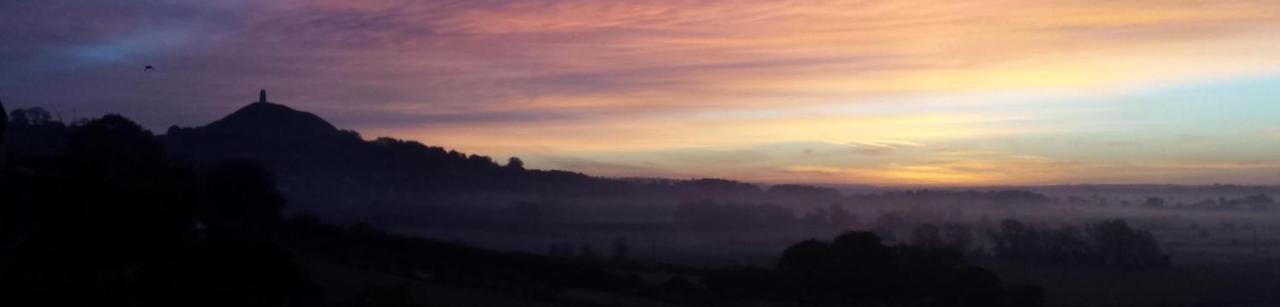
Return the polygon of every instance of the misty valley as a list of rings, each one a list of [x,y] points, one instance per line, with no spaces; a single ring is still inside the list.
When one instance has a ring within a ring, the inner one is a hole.
[[[606,306],[807,307],[1280,307],[1280,19],[1280,0],[890,0],[0,0],[0,307],[52,306],[187,307],[405,307]]]
[[[502,163],[488,157],[392,138],[367,139],[354,131],[338,129],[318,116],[266,101],[265,90],[260,100],[203,127],[172,127],[158,135],[117,114],[63,123],[42,108],[13,109],[5,122],[0,227],[0,282],[11,300],[50,304],[144,306],[460,306],[1180,306],[1269,306],[1280,301],[1273,289],[1280,284],[1280,214],[1275,199],[1280,187],[1228,185],[1060,185],[975,187],[760,184],[720,179],[609,178],[557,170],[528,169],[516,156]]]

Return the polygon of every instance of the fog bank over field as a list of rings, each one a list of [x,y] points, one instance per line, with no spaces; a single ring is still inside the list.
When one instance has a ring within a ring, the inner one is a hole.
[[[1107,289],[1132,304],[1190,301],[1219,301],[1242,297],[1264,301],[1273,299],[1236,280],[1211,277],[1259,272],[1247,268],[1280,259],[1280,205],[1275,202],[1278,186],[1206,185],[1086,185],[967,187],[828,186],[796,184],[760,184],[724,179],[605,178],[570,171],[529,169],[518,156],[499,162],[489,157],[385,137],[368,140],[355,131],[342,130],[315,115],[261,100],[205,126],[173,128],[154,136],[120,116],[70,124],[60,122],[41,109],[14,110],[4,148],[22,175],[65,172],[62,167],[93,160],[103,150],[119,161],[199,185],[205,179],[182,177],[184,166],[215,176],[229,166],[251,178],[264,201],[290,221],[282,225],[292,247],[322,258],[364,239],[432,246],[446,254],[426,254],[429,260],[453,253],[481,253],[474,248],[608,266],[621,265],[631,271],[641,264],[648,274],[689,274],[703,277],[692,289],[711,286],[728,292],[762,286],[769,290],[751,300],[772,300],[792,293],[766,285],[812,271],[804,264],[853,251],[920,261],[876,274],[914,274],[915,267],[972,262],[1020,284],[1049,284],[1050,302],[1092,305],[1099,303],[1064,293],[1093,290],[1089,281],[1121,273],[1140,279],[1190,275],[1204,282],[1204,292],[1178,292],[1176,287],[1138,289],[1119,284]],[[992,286],[993,295],[1036,300],[1039,290]],[[964,264],[950,269],[978,279],[986,270]],[[109,175],[120,171],[110,164],[106,168],[90,167],[85,176]],[[1053,278],[1059,269],[1083,274],[1069,279]],[[506,256],[495,256],[496,265],[508,265]],[[264,185],[278,186],[279,198],[270,192]],[[749,277],[762,283],[736,283]],[[590,277],[614,280],[607,274]],[[700,271],[692,268],[725,268]]]

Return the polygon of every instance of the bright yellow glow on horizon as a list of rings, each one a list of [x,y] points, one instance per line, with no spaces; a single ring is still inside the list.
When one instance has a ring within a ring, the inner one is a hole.
[[[1176,135],[1134,135],[1134,131],[1177,126],[1160,121],[1138,128],[1127,126],[1146,113],[1121,114],[1100,102],[1037,107],[1061,96],[1025,97],[1015,102],[995,101],[1009,92],[1063,93],[1133,103],[1126,92],[1167,85],[1280,73],[1280,1],[1000,1],[635,1],[569,1],[521,2],[462,8],[422,22],[443,35],[427,41],[401,44],[389,52],[416,55],[413,61],[388,64],[392,73],[410,74],[432,69],[450,72],[442,80],[463,99],[425,102],[408,100],[372,109],[449,118],[476,115],[518,119],[373,128],[372,133],[406,137],[485,154],[533,156],[533,166],[574,168],[600,175],[629,176],[639,167],[653,170],[642,175],[697,176],[723,175],[745,180],[930,184],[1047,183],[1087,180],[1198,182],[1218,178],[1218,173],[1152,165],[1152,160],[1175,165],[1194,152],[1181,152]],[[903,142],[921,145],[856,150],[845,156],[833,154],[811,164],[813,150],[793,143],[854,144],[870,140]],[[1224,180],[1280,180],[1255,164],[1248,173]],[[566,157],[618,164],[617,170],[559,163]],[[710,151],[732,161],[711,168],[698,151]],[[1223,154],[1212,171],[1230,170],[1236,157]],[[361,3],[354,9],[374,11],[396,6]],[[1141,149],[1111,149],[1127,142],[1147,144]],[[1110,155],[1108,150],[1127,150],[1129,155]],[[923,97],[945,102],[913,103]],[[967,155],[939,157],[966,149]],[[1219,146],[1247,147],[1244,141]],[[667,153],[645,158],[642,153]]]

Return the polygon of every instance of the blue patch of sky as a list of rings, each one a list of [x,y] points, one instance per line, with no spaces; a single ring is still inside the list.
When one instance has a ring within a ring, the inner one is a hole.
[[[1006,146],[1008,150],[1063,158],[1113,160],[1148,159],[1195,160],[1223,160],[1238,161],[1274,159],[1275,154],[1280,153],[1280,143],[1274,133],[1280,125],[1280,75],[1267,75],[1154,86],[1084,97],[1061,102],[1083,107],[1084,112],[1044,112],[1048,123],[1069,128],[1057,133],[1025,136]]]
[[[122,61],[133,60],[140,56],[169,51],[184,46],[191,34],[186,31],[175,30],[154,30],[134,32],[114,39],[82,46],[73,50],[72,54],[80,63],[89,65],[110,64]]]

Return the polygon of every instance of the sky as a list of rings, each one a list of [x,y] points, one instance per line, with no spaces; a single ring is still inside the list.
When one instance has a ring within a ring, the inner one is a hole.
[[[1280,184],[1280,1],[1181,1],[1177,0],[1043,1],[972,0],[968,1],[674,1],[510,1],[488,0],[438,1],[361,0],[269,1],[44,0],[0,2],[0,99],[9,107],[44,107],[70,119],[121,113],[160,133],[168,127],[204,125],[256,99],[257,89],[268,89],[271,100],[314,113],[368,138],[390,136],[496,157],[520,156],[528,167],[564,169],[611,177],[721,177],[755,182],[908,185],[1004,185],[1093,183]]]

